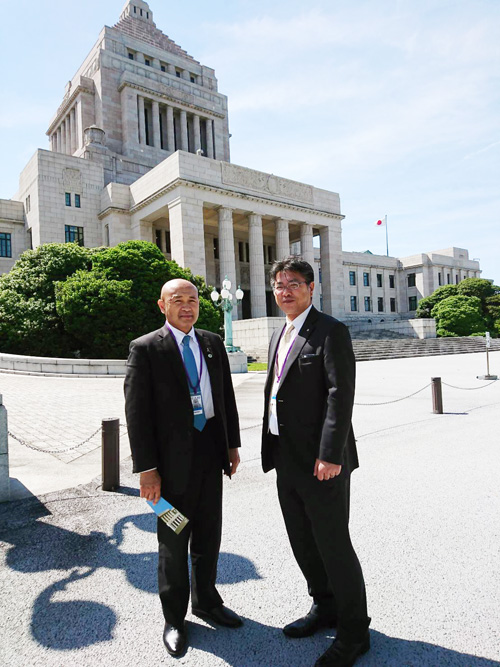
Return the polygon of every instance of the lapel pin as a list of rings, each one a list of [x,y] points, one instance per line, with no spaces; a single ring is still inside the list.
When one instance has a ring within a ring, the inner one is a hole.
[[[213,355],[210,353],[208,353],[208,358],[212,358]]]

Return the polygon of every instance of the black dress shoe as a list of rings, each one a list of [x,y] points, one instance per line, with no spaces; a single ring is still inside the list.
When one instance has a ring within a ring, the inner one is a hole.
[[[340,639],[335,639],[330,648],[315,662],[315,667],[352,667],[355,663],[358,657],[366,653],[370,648],[370,636],[368,632],[365,637],[360,643],[351,643],[345,642]]]
[[[223,605],[219,605],[209,610],[195,609],[193,608],[192,613],[196,616],[203,619],[225,627],[234,628],[240,627],[243,623],[240,617],[234,612]]]
[[[308,614],[287,625],[283,629],[283,633],[287,636],[293,638],[301,638],[310,636],[314,634],[319,630],[323,628],[332,628],[336,627],[336,620],[327,616],[316,613],[310,611]]]
[[[184,627],[178,628],[166,622],[163,635],[163,641],[167,650],[172,656],[177,657],[182,656],[185,652],[188,644],[187,641],[187,634]]]

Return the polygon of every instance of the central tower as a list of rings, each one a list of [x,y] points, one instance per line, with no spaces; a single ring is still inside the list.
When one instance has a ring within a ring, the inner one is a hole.
[[[230,161],[227,98],[218,92],[214,70],[201,64],[156,27],[149,4],[142,0],[131,0],[126,3],[116,24],[103,29],[95,45],[71,81],[67,84],[64,98],[47,131],[52,151],[102,161],[105,172],[105,182],[132,183],[175,151],[182,150],[226,162]],[[96,127],[105,133],[99,134]]]

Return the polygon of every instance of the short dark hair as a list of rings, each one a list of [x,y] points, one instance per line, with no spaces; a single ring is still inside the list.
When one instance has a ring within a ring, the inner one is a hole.
[[[292,271],[300,274],[308,285],[314,281],[314,271],[312,267],[309,263],[298,256],[290,256],[280,260],[275,260],[270,270],[270,281],[272,286],[274,285],[277,274],[284,271]]]

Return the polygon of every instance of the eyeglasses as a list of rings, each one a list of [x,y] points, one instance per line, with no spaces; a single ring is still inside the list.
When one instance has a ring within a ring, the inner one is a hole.
[[[277,293],[281,293],[286,290],[294,291],[298,289],[302,284],[307,284],[307,281],[291,281],[286,284],[278,283],[273,286],[273,290]]]

